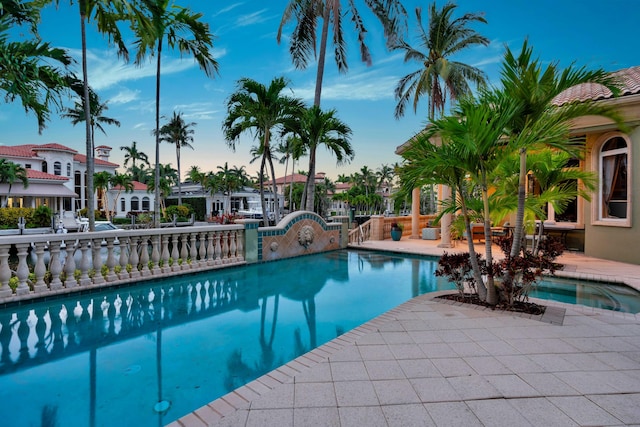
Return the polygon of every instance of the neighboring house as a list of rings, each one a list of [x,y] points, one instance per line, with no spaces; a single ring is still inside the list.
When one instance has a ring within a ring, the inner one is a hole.
[[[640,251],[632,250],[640,239],[640,197],[631,197],[640,192],[640,65],[612,73],[623,85],[620,96],[613,98],[611,92],[602,86],[590,84],[578,85],[560,95],[554,102],[558,105],[573,101],[592,100],[615,107],[622,116],[628,129],[623,133],[609,120],[594,116],[587,116],[574,121],[571,128],[573,135],[585,137],[586,142],[585,160],[576,162],[576,166],[595,173],[598,178],[598,189],[591,194],[590,202],[579,197],[562,215],[555,214],[552,208],[548,208],[548,228],[561,228],[585,255],[628,263],[640,264]],[[411,141],[411,139],[395,149],[397,154],[401,154]],[[415,190],[413,196],[420,196]]]
[[[136,181],[132,181],[133,189],[128,192],[118,186],[109,189],[107,193],[109,209],[113,211],[114,201],[117,196],[116,207],[114,214],[115,217],[126,217],[131,212],[148,212],[153,210],[154,200],[154,194],[149,192],[146,184]]]
[[[29,180],[29,186],[25,188],[20,181],[14,182],[8,195],[8,184],[0,184],[0,197],[9,197],[8,206],[37,207],[43,205],[49,206],[55,213],[73,212],[85,207],[87,199],[86,186],[86,156],[79,153],[75,150],[56,143],[38,145],[30,144],[11,146],[0,146],[0,156],[27,169],[27,176]],[[118,164],[109,162],[110,147],[102,146],[96,148],[95,172],[105,171],[114,174]]]
[[[245,187],[228,195],[218,192],[212,195],[208,191],[204,190],[201,184],[188,181],[181,184],[183,202],[188,203],[188,199],[205,198],[206,218],[209,218],[222,215],[224,213],[232,213],[236,214],[240,212],[255,211],[255,213],[261,213],[261,207],[260,194],[259,190],[249,187]],[[275,199],[272,192],[265,187],[265,196],[267,203],[267,209],[270,213],[275,211]],[[172,195],[166,199],[178,199],[178,186],[172,187]],[[282,210],[284,203],[284,197],[279,191],[278,196],[278,204]]]

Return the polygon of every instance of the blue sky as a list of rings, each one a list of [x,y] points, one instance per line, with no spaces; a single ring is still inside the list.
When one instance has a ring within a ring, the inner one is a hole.
[[[194,150],[184,149],[180,160],[183,173],[196,164],[204,171],[216,171],[218,165],[244,166],[251,175],[257,174],[259,163],[250,164],[250,148],[258,143],[248,133],[239,141],[235,154],[226,146],[220,127],[226,114],[226,101],[239,78],[248,77],[266,84],[279,75],[288,78],[294,95],[312,104],[315,79],[315,62],[305,71],[295,70],[290,61],[287,38],[279,45],[276,41],[276,34],[287,0],[241,1],[177,0],[178,4],[202,13],[215,35],[214,53],[219,63],[219,75],[209,80],[190,58],[181,59],[178,52],[166,50],[163,58],[161,98],[161,115],[170,117],[173,111],[181,112],[187,121],[196,123]],[[640,16],[640,0],[536,0],[459,0],[456,16],[469,12],[482,12],[489,23],[473,27],[491,40],[490,46],[473,48],[454,59],[482,68],[494,84],[498,84],[500,64],[506,44],[517,53],[526,37],[542,61],[559,61],[564,67],[572,64],[612,71],[640,64],[640,52],[635,34]],[[374,169],[400,161],[394,150],[424,126],[427,108],[426,99],[419,105],[417,115],[409,107],[403,119],[396,120],[393,115],[395,104],[393,91],[399,79],[420,67],[416,63],[404,64],[401,52],[386,51],[379,24],[361,0],[357,0],[368,31],[367,42],[373,55],[373,66],[360,63],[356,42],[348,20],[344,20],[349,36],[349,72],[339,75],[331,57],[327,63],[321,107],[337,109],[337,115],[353,129],[352,144],[356,154],[352,163],[339,167],[320,147],[317,170],[326,172],[333,180],[339,174],[350,174],[365,166]],[[138,67],[118,59],[106,40],[95,32],[92,25],[88,30],[89,82],[103,101],[108,101],[109,110],[104,115],[120,120],[121,127],[106,126],[107,135],[96,133],[96,144],[113,146],[111,161],[122,164],[124,155],[119,146],[130,146],[133,140],[153,160],[154,142],[155,62]],[[59,143],[84,153],[84,125],[75,126],[55,113],[46,129],[39,136],[35,116],[25,113],[19,104],[0,103],[0,145]],[[40,29],[42,38],[56,46],[67,48],[80,62],[80,30],[77,9],[64,0],[58,9],[51,7],[45,11]],[[430,2],[406,0],[404,4],[409,14],[409,40],[415,40],[415,8],[420,5],[426,12]],[[176,166],[174,146],[161,144],[161,162]],[[283,176],[285,167],[277,164],[276,175]],[[308,158],[303,158],[299,169],[307,169]],[[285,28],[285,37],[293,30],[291,25]]]

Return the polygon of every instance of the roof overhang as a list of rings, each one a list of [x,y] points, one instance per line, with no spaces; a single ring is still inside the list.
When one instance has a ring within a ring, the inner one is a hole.
[[[75,198],[80,197],[74,193],[74,192],[63,185],[56,185],[37,183],[30,183],[29,187],[24,187],[20,181],[12,185],[10,194],[9,191],[9,185],[5,183],[0,184],[0,195],[5,196],[9,195],[15,197],[27,196],[28,197],[73,197]]]

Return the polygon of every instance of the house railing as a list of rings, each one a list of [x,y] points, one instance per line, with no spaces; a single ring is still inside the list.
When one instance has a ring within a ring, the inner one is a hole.
[[[185,228],[134,230],[119,230],[100,232],[14,236],[0,240],[0,303],[90,288],[170,276],[220,267],[245,264],[244,225],[227,225],[223,226],[201,226]]]
[[[372,220],[370,219],[362,224],[355,227],[349,231],[349,244],[355,244],[359,245],[366,241],[371,239]]]

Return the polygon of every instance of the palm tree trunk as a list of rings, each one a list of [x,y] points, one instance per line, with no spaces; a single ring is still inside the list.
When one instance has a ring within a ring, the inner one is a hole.
[[[290,184],[289,193],[290,206],[289,207],[290,212],[292,212],[293,201],[292,197],[293,193],[293,186],[294,182],[293,180],[293,176],[295,169],[295,158],[292,158],[292,179]]]
[[[178,205],[182,205],[181,181],[180,159],[180,145],[179,147],[180,142],[176,142],[176,154],[177,162],[178,184]]]
[[[526,148],[520,148],[520,167],[519,174],[518,197],[518,202],[513,239],[510,255],[511,258],[514,258],[521,252],[524,228],[524,217],[526,194],[526,179],[527,169],[526,164],[527,156],[527,152]]]
[[[158,42],[156,81],[156,94],[155,129],[155,163],[154,186],[154,213],[153,224],[155,228],[159,227],[160,223],[160,156],[159,152],[160,138],[159,128],[160,112],[160,75],[161,67],[162,45],[162,38],[160,38]]]
[[[324,6],[323,22],[320,45],[319,50],[317,70],[315,93],[314,102],[314,106],[320,106],[324,71],[325,64],[327,43],[329,27],[330,11],[332,8],[327,5],[335,0],[328,0]]]
[[[272,179],[273,185],[272,185],[274,200],[274,216],[276,225],[280,219],[280,213],[278,197],[277,191],[277,187],[275,175],[275,171],[272,158],[271,157],[270,150],[268,156],[268,161],[270,168]]]
[[[486,300],[490,305],[496,305],[498,301],[492,269],[493,259],[492,252],[491,229],[491,222],[489,214],[489,202],[487,186],[483,184],[482,193],[484,216],[485,253],[485,264],[487,267],[487,280],[486,287],[487,291]],[[486,182],[486,173],[483,172],[483,181]]]
[[[83,11],[84,2],[79,2],[81,22],[82,63],[83,77],[83,86],[84,108],[85,117],[86,145],[86,164],[87,170],[86,183],[87,205],[87,213],[89,221],[89,230],[92,231],[95,229],[95,213],[94,176],[95,168],[91,126],[91,120],[90,101],[88,79],[86,35],[86,17],[84,9]]]
[[[268,226],[268,220],[266,203],[264,191],[264,170],[266,162],[266,151],[262,157],[260,168],[260,177],[259,175],[260,185],[259,187],[260,191],[260,195],[262,211],[263,219],[264,226]]]
[[[310,147],[310,151],[309,156],[310,156],[309,167],[309,174],[307,178],[307,187],[306,204],[305,209],[309,211],[314,211],[315,185],[315,173],[316,151],[315,143],[314,145]]]

